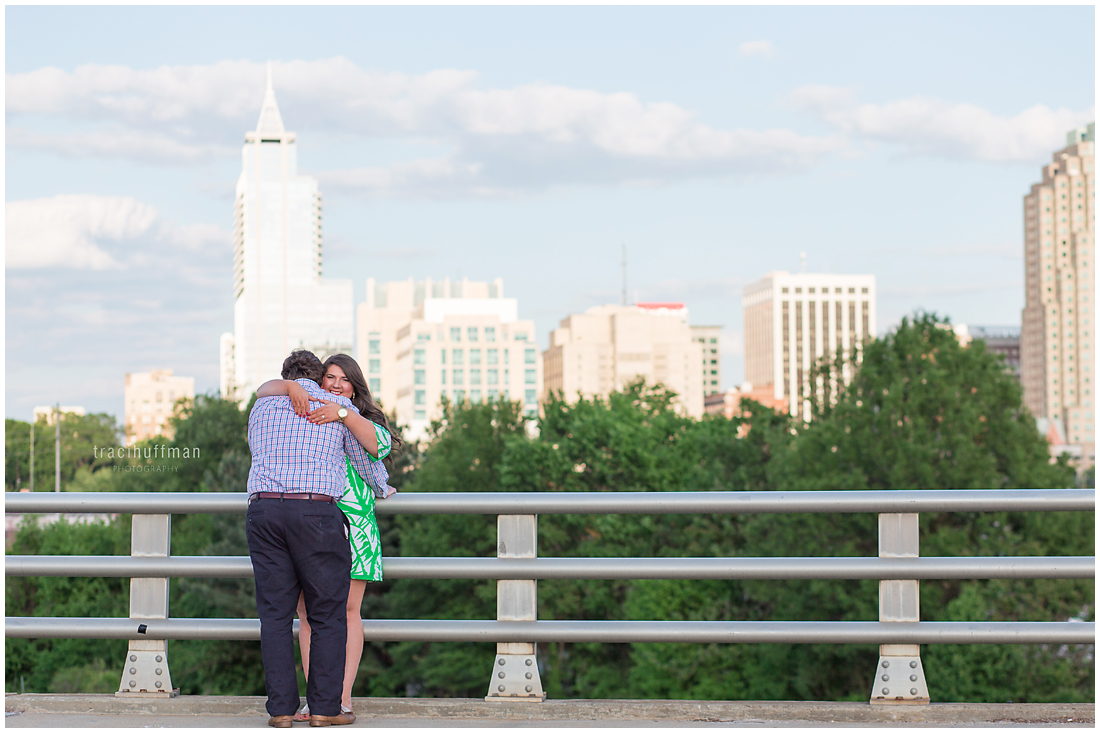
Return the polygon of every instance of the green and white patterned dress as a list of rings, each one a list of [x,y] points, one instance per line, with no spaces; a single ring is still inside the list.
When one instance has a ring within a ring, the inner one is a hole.
[[[346,459],[347,485],[345,492],[338,505],[348,519],[352,559],[351,578],[372,581],[382,581],[382,548],[374,510],[375,492],[355,470],[350,461]],[[389,433],[382,426],[374,425],[378,442],[378,458],[368,455],[372,462],[379,462],[389,454],[392,443]]]

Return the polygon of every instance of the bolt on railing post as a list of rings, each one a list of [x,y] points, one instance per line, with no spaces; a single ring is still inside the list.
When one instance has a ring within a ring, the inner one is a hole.
[[[929,704],[929,694],[917,644],[881,644],[870,700],[870,704]],[[879,558],[919,558],[919,514],[914,513],[879,514]],[[919,622],[919,580],[879,580],[879,622]]]
[[[529,701],[540,702],[545,699],[537,664],[536,643],[514,643],[498,643],[486,701]],[[497,523],[497,557],[503,559],[537,558],[537,515],[499,515]],[[497,621],[537,621],[537,580],[497,580]]]
[[[122,679],[116,696],[131,697],[135,696],[164,698],[177,696],[180,690],[172,687],[168,664],[165,640],[129,640]],[[144,633],[142,619],[167,619],[169,610],[169,578],[130,578],[130,617],[139,633]],[[171,514],[133,514],[132,520],[131,557],[168,557],[170,552]]]

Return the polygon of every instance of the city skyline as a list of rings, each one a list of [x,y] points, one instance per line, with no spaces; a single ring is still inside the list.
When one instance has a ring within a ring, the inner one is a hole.
[[[628,248],[627,291],[633,301],[684,301],[696,323],[722,324],[723,390],[744,380],[741,289],[773,270],[799,271],[798,253],[807,252],[810,273],[870,272],[877,277],[879,333],[921,306],[969,324],[1018,325],[1024,300],[1022,200],[1040,167],[1062,146],[1066,132],[1093,120],[1093,8],[267,8],[60,8],[13,7],[7,12],[7,415],[26,419],[34,405],[62,402],[122,415],[122,375],[164,367],[196,378],[196,392],[218,391],[219,336],[232,328],[232,204],[241,135],[256,119],[269,60],[285,126],[299,132],[299,165],[325,191],[324,277],[352,280],[354,306],[363,302],[365,280],[504,279],[518,296],[519,318],[533,320],[540,353],[561,317],[619,300],[621,246]],[[1033,38],[1057,32],[1060,46],[1034,58]]]

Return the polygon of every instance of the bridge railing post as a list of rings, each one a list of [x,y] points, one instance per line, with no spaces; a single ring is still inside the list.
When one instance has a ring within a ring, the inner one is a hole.
[[[870,699],[870,704],[929,704],[929,695],[920,657],[920,647],[916,644],[881,644]],[[879,515],[879,558],[919,558],[919,513],[891,513]],[[879,580],[879,622],[919,622],[919,580]]]
[[[498,644],[487,694],[486,701],[529,701],[540,702],[545,699],[537,664],[536,644],[532,642]],[[501,559],[537,558],[537,515],[499,515],[497,519],[497,557]],[[537,621],[537,580],[497,580],[497,621]]]
[[[172,687],[168,664],[165,640],[129,640],[120,688],[115,696],[173,697],[179,694],[179,690]],[[142,619],[167,619],[169,612],[169,578],[130,578],[130,618],[139,634],[144,632],[144,625],[140,623]],[[171,514],[133,514],[132,520],[131,557],[166,557],[170,555]]]

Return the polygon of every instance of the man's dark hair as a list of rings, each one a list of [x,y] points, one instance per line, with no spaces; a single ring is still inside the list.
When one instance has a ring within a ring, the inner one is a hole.
[[[310,351],[304,349],[300,349],[292,352],[283,362],[281,377],[286,380],[293,380],[304,378],[320,383],[323,372],[322,364],[318,357]]]

